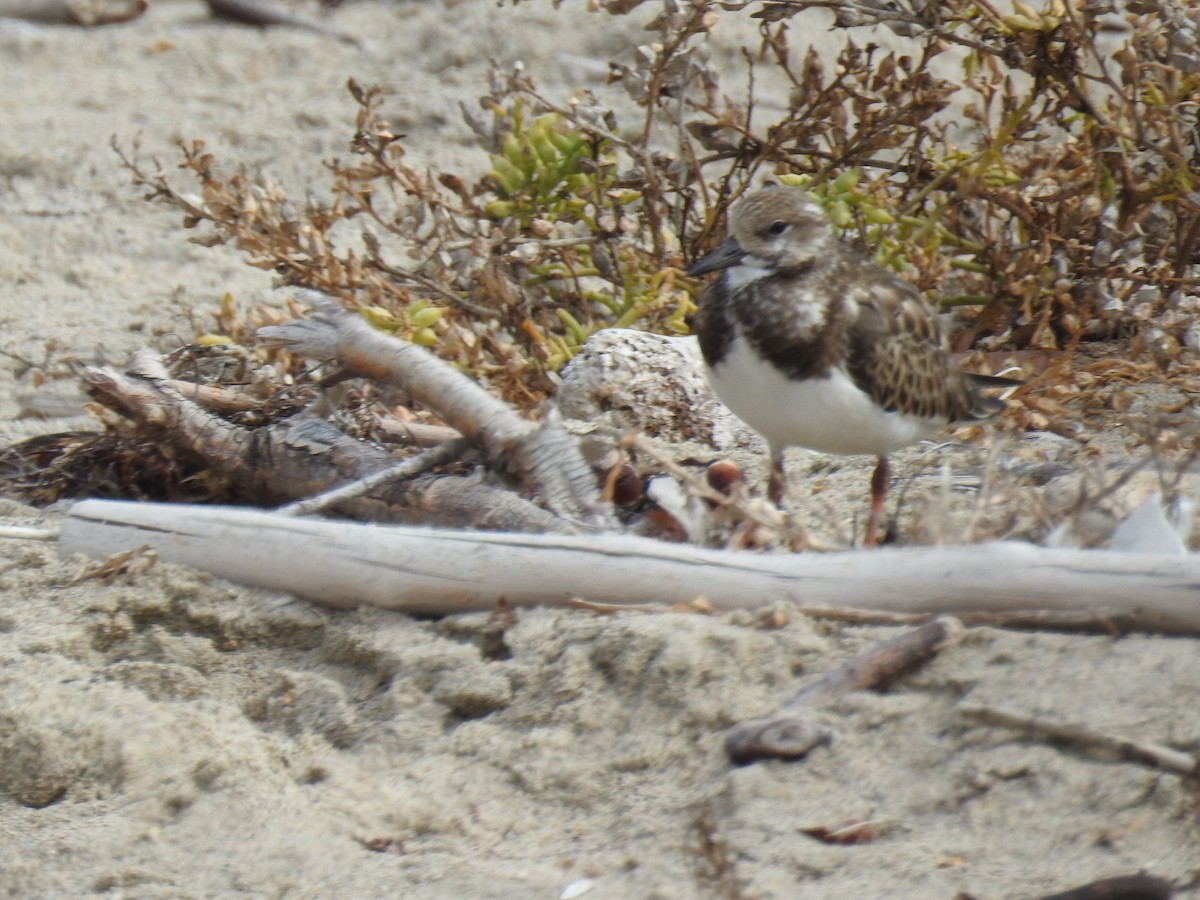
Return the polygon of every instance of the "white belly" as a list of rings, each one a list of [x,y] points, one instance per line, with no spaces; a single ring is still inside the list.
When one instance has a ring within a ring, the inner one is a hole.
[[[934,435],[946,425],[945,421],[922,419],[882,410],[839,369],[834,369],[827,378],[793,381],[753,354],[744,338],[738,336],[721,364],[708,370],[710,381],[717,395],[731,411],[762,435],[775,453],[789,446],[799,446],[827,453],[883,455]]]

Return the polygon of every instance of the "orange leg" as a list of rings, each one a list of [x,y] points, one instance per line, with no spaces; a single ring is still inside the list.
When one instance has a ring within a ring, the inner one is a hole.
[[[777,507],[782,508],[787,485],[783,462],[783,455],[781,451],[771,453],[771,466],[767,489],[768,499]]]
[[[886,456],[880,456],[871,479],[871,506],[868,518],[864,540],[864,547],[877,547],[879,524],[885,507],[890,481],[890,468]]]

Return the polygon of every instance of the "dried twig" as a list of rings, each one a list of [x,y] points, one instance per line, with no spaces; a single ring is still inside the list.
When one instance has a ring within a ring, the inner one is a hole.
[[[311,515],[328,509],[350,500],[365,496],[386,484],[420,475],[439,466],[448,464],[462,457],[470,449],[470,445],[464,438],[445,443],[352,483],[334,489],[317,496],[281,507],[278,512],[283,515]]]
[[[815,707],[825,705],[852,691],[881,687],[891,682],[903,672],[959,639],[963,630],[960,622],[952,617],[942,616],[901,635],[878,644],[807,686],[783,704],[777,712],[767,717],[741,723],[726,731],[725,750],[733,762],[742,764],[768,758],[796,759],[805,755],[813,748],[832,739],[832,732],[812,721],[807,712]]]
[[[1027,609],[1007,611],[959,610],[954,614],[966,626],[985,625],[998,628],[1101,633],[1117,636],[1131,631],[1129,617],[1118,613],[1108,615],[1088,609],[1066,610]],[[901,613],[867,609],[806,606],[804,612],[808,617],[866,625],[915,625],[931,620],[935,613]]]
[[[962,705],[957,708],[960,715],[984,724],[1022,730],[1053,740],[1110,753],[1118,758],[1154,767],[1189,777],[1200,775],[1200,757],[1148,742],[1130,739],[1098,731],[1085,726],[1079,726],[1012,712],[992,707],[972,705]]]
[[[621,435],[621,446],[645,455],[668,474],[682,483],[690,493],[717,506],[732,509],[740,519],[777,530],[784,524],[776,511],[747,501],[742,497],[731,496],[715,489],[694,473],[678,463],[673,455],[652,438],[635,432]],[[797,538],[804,536],[798,532]]]

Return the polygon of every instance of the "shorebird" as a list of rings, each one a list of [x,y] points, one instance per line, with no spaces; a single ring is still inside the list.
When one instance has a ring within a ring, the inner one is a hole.
[[[701,294],[695,328],[712,386],[722,403],[766,439],[772,459],[767,498],[780,506],[786,489],[782,452],[793,445],[832,454],[872,454],[878,459],[871,481],[871,504],[864,544],[874,546],[890,483],[888,453],[935,435],[951,423],[991,418],[1006,408],[1003,400],[982,395],[981,389],[1011,387],[1019,381],[964,372],[949,353],[947,337],[934,310],[913,286],[867,259],[838,237],[817,199],[797,187],[769,186],[744,197],[730,212],[728,240],[689,269],[689,276],[722,273]]]

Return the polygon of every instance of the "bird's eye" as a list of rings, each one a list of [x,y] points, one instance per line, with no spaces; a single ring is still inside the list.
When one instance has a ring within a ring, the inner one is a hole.
[[[779,236],[785,233],[790,226],[786,221],[776,221],[767,228],[767,233],[772,236]]]

